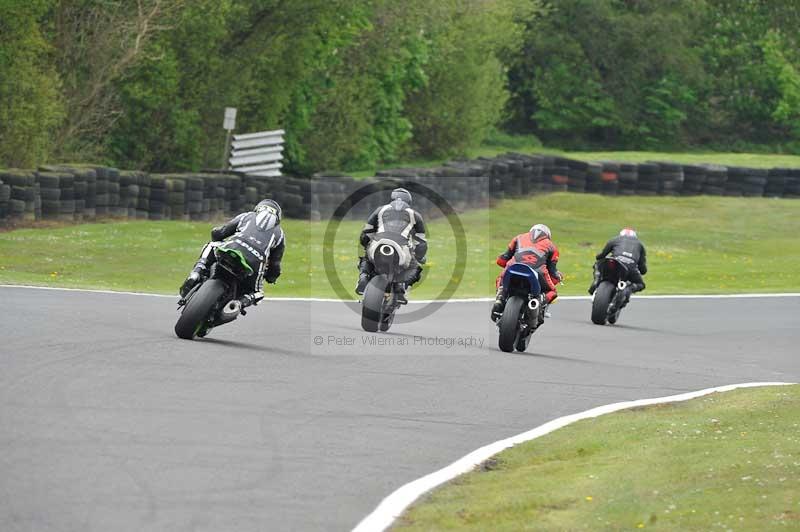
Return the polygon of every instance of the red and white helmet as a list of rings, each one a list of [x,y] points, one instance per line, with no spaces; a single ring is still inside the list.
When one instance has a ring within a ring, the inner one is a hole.
[[[544,236],[551,240],[551,233],[550,229],[547,225],[541,224],[537,224],[532,226],[530,230],[531,237],[535,241]]]
[[[629,227],[625,227],[620,231],[619,236],[626,237],[637,238],[637,234],[635,230],[633,228]]]

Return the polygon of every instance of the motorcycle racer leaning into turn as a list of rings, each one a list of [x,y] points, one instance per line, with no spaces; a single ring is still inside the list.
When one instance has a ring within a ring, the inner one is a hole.
[[[234,250],[245,260],[254,274],[248,277],[247,282],[242,288],[245,293],[240,299],[242,309],[263,300],[263,280],[274,284],[281,273],[281,262],[285,248],[285,235],[280,225],[282,214],[281,206],[273,199],[265,199],[258,203],[253,210],[241,213],[226,223],[211,230],[211,242],[205,245],[196,264],[180,289],[180,294],[183,299],[201,279],[208,276],[210,266],[215,261],[214,249],[221,246]]]
[[[505,269],[496,279],[497,296],[491,312],[491,320],[497,322],[502,315],[506,303],[503,293],[502,279],[506,269],[511,265],[518,262],[527,264],[537,271],[542,281],[542,288],[545,298],[544,304],[548,305],[557,298],[556,285],[563,279],[563,275],[557,269],[557,263],[559,259],[559,251],[551,239],[551,232],[548,226],[543,224],[537,224],[532,226],[529,232],[518,235],[510,241],[505,252],[498,256],[496,263]],[[544,317],[549,317],[549,313],[546,307]]]
[[[421,280],[422,266],[426,262],[427,244],[424,221],[421,215],[411,207],[413,200],[411,193],[404,188],[396,188],[391,192],[390,203],[377,208],[368,218],[360,234],[360,243],[364,248],[364,253],[359,259],[359,277],[355,292],[362,296],[370,280],[374,275],[374,267],[368,258],[367,249],[371,241],[371,235],[378,237],[385,233],[397,235],[407,243],[413,250],[413,260],[411,266],[413,272],[405,283],[401,284],[397,293],[397,299],[402,304],[408,303],[405,297],[405,289]]]

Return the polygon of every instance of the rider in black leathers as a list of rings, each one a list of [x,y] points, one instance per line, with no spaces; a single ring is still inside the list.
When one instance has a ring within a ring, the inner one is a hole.
[[[285,235],[280,225],[282,213],[280,205],[272,199],[266,199],[258,203],[253,211],[243,212],[226,223],[211,230],[211,241],[204,247],[194,268],[181,287],[180,292],[182,299],[203,278],[208,275],[211,264],[215,261],[214,248],[222,246],[239,251],[245,259],[253,273],[247,279],[242,288],[244,294],[240,299],[243,308],[256,304],[263,298],[263,280],[274,284],[281,273],[281,262],[285,248]]]
[[[369,217],[360,235],[360,242],[364,249],[364,253],[359,260],[359,278],[355,292],[362,296],[367,285],[374,274],[374,267],[367,257],[366,249],[370,242],[370,233],[379,236],[385,232],[403,235],[413,247],[415,261],[411,265],[415,270],[397,293],[398,302],[406,303],[404,289],[421,280],[422,266],[426,261],[427,245],[424,220],[420,214],[411,208],[413,199],[409,191],[403,188],[397,188],[391,192],[391,202],[376,209]]]
[[[626,227],[620,231],[618,236],[608,241],[602,251],[595,258],[599,261],[611,254],[611,256],[627,266],[631,293],[640,291],[645,289],[645,283],[641,275],[647,274],[646,250],[633,229]],[[593,281],[588,291],[592,295],[600,281],[600,273],[595,262]]]

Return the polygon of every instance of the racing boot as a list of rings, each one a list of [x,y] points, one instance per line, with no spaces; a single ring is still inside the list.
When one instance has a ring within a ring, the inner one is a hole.
[[[403,305],[409,304],[406,296],[406,286],[402,283],[395,283],[395,297],[398,304]]]
[[[181,298],[185,298],[188,293],[205,277],[207,276],[207,268],[205,259],[199,259],[192,271],[182,285],[179,290]]]
[[[600,281],[600,273],[597,268],[597,265],[595,264],[593,275],[593,279],[591,284],[588,290],[589,295],[593,295]]]
[[[368,285],[370,278],[369,274],[364,273],[360,273],[359,277],[355,291],[357,295],[363,295],[367,285]]]
[[[503,295],[503,290],[502,286],[498,288],[495,301],[493,305],[490,317],[491,321],[495,322],[495,323],[499,320],[503,313],[506,301]]]
[[[358,266],[359,270],[359,277],[355,291],[357,295],[363,295],[364,292],[372,276],[373,267],[366,257],[360,257]]]

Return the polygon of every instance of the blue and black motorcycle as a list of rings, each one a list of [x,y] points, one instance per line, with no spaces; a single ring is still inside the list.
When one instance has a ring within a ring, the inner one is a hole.
[[[527,348],[533,334],[543,322],[545,309],[544,298],[538,273],[531,267],[523,263],[515,263],[507,268],[503,277],[503,296],[506,302],[502,315],[497,323],[499,330],[499,348],[505,352],[512,352],[516,350],[523,353]]]

